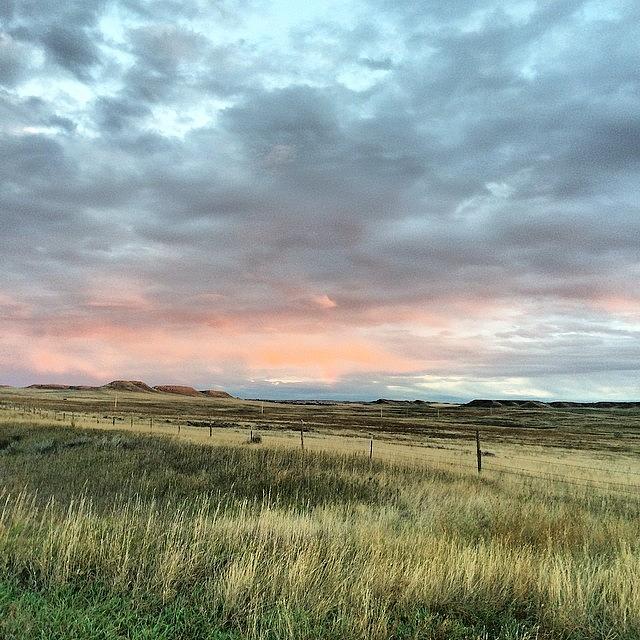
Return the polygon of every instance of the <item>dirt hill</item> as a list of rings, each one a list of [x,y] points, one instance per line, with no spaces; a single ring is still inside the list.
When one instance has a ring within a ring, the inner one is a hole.
[[[471,407],[486,407],[490,408],[495,407],[499,407],[503,406],[501,402],[493,400],[483,399],[476,399],[462,406]]]
[[[234,397],[225,391],[210,389],[208,390],[204,390],[200,392],[203,395],[214,398],[232,398]]]
[[[120,391],[141,392],[155,392],[155,390],[142,381],[128,380],[116,380],[104,385],[99,388],[106,389],[111,389]]]
[[[197,390],[193,388],[188,386],[174,385],[161,385],[157,386],[154,386],[153,389],[160,392],[196,397],[202,395]]]

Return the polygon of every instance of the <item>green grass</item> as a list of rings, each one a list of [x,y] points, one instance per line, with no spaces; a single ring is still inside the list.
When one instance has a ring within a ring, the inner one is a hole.
[[[181,640],[185,638],[200,638],[208,640],[240,640],[240,634],[217,629],[211,612],[178,601],[167,603],[151,599],[135,601],[126,595],[112,594],[108,588],[95,585],[87,585],[79,588],[67,586],[38,590],[14,582],[0,581],[0,635],[5,640],[110,640],[116,638],[126,638],[130,640]]]
[[[241,640],[242,636],[239,632],[218,628],[215,609],[198,607],[181,599],[168,603],[150,598],[134,600],[123,595],[113,595],[108,588],[93,585],[79,589],[66,586],[43,590],[29,589],[11,582],[0,581],[0,635],[5,640],[108,640],[125,637],[129,640],[184,640],[190,638],[206,640]],[[420,638],[438,640],[459,640],[490,637],[502,640],[523,640],[535,638],[538,630],[534,622],[524,623],[506,611],[497,622],[465,621],[458,618],[434,614],[425,610],[395,621],[394,637],[400,640]],[[340,635],[327,634],[327,629],[310,624],[302,610],[297,616],[296,622],[305,628],[309,638],[338,638]]]
[[[640,637],[640,502],[541,481],[487,480],[457,473],[392,466],[360,457],[272,450],[262,446],[204,447],[164,438],[122,433],[4,425],[0,431],[0,638],[263,639],[482,639],[635,640]]]

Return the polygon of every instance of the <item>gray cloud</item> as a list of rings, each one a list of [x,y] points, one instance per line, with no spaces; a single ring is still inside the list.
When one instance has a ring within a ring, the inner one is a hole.
[[[387,71],[393,69],[394,66],[392,60],[388,57],[377,59],[366,57],[358,59],[358,63],[367,68],[374,70],[382,70]]]
[[[51,25],[42,36],[42,41],[53,60],[79,77],[84,78],[89,69],[99,61],[98,51],[92,39],[81,29],[60,25]]]
[[[31,0],[12,5],[5,9],[7,30],[17,40],[42,48],[51,62],[70,72],[82,80],[89,80],[90,69],[100,62],[100,58],[97,44],[101,40],[95,25],[107,5],[106,0],[98,0],[86,2],[76,1],[53,4],[37,0]]]
[[[114,132],[118,133],[128,128],[136,126],[136,120],[149,116],[151,112],[147,106],[141,103],[120,98],[102,97],[98,99],[96,106],[98,124],[105,133],[109,133]]]
[[[23,77],[28,67],[28,50],[8,35],[0,33],[0,85],[13,86]]]

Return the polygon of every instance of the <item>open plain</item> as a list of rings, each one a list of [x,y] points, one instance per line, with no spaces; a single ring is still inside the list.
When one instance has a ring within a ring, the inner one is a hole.
[[[278,403],[136,391],[4,388],[0,392],[0,479],[3,491],[0,518],[0,636],[11,638],[475,638],[530,639],[638,638],[640,633],[640,411],[636,408],[465,406],[387,401],[375,403]],[[476,431],[480,439],[482,471],[478,472]]]

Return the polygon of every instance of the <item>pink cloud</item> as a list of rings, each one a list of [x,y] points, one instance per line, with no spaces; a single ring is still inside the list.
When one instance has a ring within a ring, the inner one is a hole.
[[[640,299],[630,297],[612,296],[610,297],[599,298],[593,302],[597,308],[601,308],[612,314],[616,314],[636,316],[640,316]]]
[[[312,301],[319,307],[327,309],[335,308],[338,304],[333,300],[326,294],[321,295],[313,296]]]

